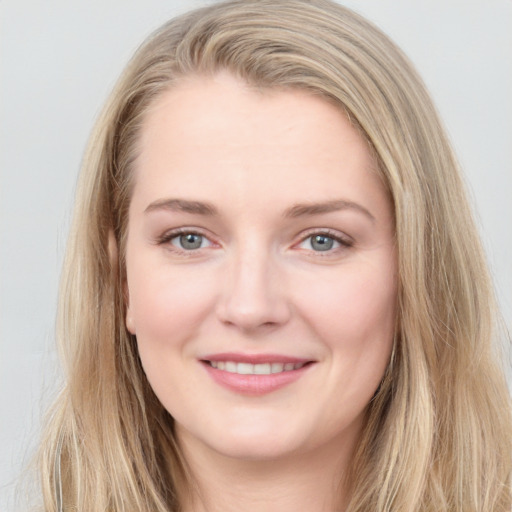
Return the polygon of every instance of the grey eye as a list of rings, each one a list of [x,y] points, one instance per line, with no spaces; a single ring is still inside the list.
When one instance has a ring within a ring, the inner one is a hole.
[[[310,237],[311,248],[316,251],[326,251],[330,250],[334,247],[335,241],[333,238],[328,236],[319,234],[320,235],[314,235]]]
[[[185,250],[193,250],[201,248],[203,245],[203,236],[195,233],[186,233],[180,235],[174,239],[175,243],[174,244]]]
[[[337,236],[326,233],[319,232],[319,233],[308,236],[301,242],[299,246],[300,248],[315,252],[327,252],[338,249],[343,245],[349,246],[348,244],[341,241]]]

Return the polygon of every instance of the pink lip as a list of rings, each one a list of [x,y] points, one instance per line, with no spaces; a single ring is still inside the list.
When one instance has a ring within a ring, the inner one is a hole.
[[[310,360],[274,354],[263,354],[253,355],[229,353],[225,353],[207,356],[200,359],[204,368],[216,383],[236,393],[246,395],[259,396],[273,392],[296,381],[306,374],[313,365],[307,364],[299,369],[286,371],[279,373],[264,375],[246,375],[228,372],[223,370],[217,369],[209,365],[208,361],[227,361],[256,364],[261,363],[291,363],[295,364],[300,363],[314,363]]]
[[[230,361],[238,363],[248,363],[252,364],[271,363],[284,363],[282,364],[291,363],[296,364],[310,362],[310,359],[292,357],[278,354],[252,354],[230,353],[215,353],[217,354],[206,355],[200,359],[204,361]]]

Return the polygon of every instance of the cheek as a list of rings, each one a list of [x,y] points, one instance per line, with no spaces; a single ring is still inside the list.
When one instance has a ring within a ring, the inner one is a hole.
[[[352,337],[365,336],[373,329],[388,331],[393,329],[396,310],[396,300],[397,292],[396,277],[391,265],[383,266],[386,272],[381,272],[378,267],[361,265],[354,268],[347,269],[341,272],[340,276],[324,281],[322,285],[313,283],[300,293],[304,298],[303,306],[307,303],[306,310],[310,310],[319,323],[331,331],[347,332]]]
[[[304,289],[299,293],[303,298],[301,305],[303,315],[332,356],[335,365],[344,380],[355,378],[365,379],[378,384],[387,365],[392,346],[395,328],[397,285],[392,263],[383,266],[365,265],[345,269],[337,278],[325,282],[320,286],[312,282],[308,292]],[[378,269],[383,267],[388,272],[382,272]]]
[[[193,279],[184,271],[162,271],[162,266],[157,272],[155,267],[137,264],[134,260],[132,268],[128,268],[128,276],[129,304],[127,316],[127,325],[132,322],[137,339],[138,351],[144,371],[151,386],[166,409],[173,412],[184,407],[183,400],[178,398],[187,392],[180,387],[187,383],[192,386],[190,375],[194,375],[186,365],[191,358],[200,327],[212,309],[213,296],[216,288],[215,283],[200,275]],[[149,269],[139,273],[140,268]]]
[[[211,311],[215,298],[216,285],[213,279],[198,272],[193,277],[183,270],[169,268],[166,272],[147,265],[142,266],[134,260],[132,268],[128,268],[128,282],[129,304],[127,314],[127,326],[137,337],[140,344],[161,345],[176,345],[191,337],[204,318]],[[141,268],[145,269],[142,273]]]

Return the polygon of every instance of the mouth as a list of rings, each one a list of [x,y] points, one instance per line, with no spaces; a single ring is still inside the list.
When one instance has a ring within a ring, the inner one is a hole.
[[[228,361],[210,361],[206,360],[205,363],[210,365],[213,368],[231,373],[234,373],[242,375],[266,375],[275,374],[297,370],[313,362],[287,363],[281,363],[277,362],[269,363],[260,363],[254,364],[242,362]]]
[[[238,394],[249,395],[262,395],[275,391],[296,381],[308,373],[308,369],[314,365],[315,361],[284,356],[271,356],[259,355],[255,356],[235,354],[218,354],[200,360],[207,372],[216,383]]]

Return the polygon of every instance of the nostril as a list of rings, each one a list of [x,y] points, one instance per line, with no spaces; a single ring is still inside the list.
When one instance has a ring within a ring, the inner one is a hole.
[[[288,305],[288,298],[276,281],[270,274],[268,255],[260,255],[257,262],[254,261],[255,257],[251,255],[252,263],[247,256],[244,260],[240,255],[240,261],[229,269],[225,277],[221,294],[218,298],[217,311],[217,317],[225,326],[236,327],[247,332],[257,330],[268,331],[274,329],[287,322],[290,317],[290,313]]]

